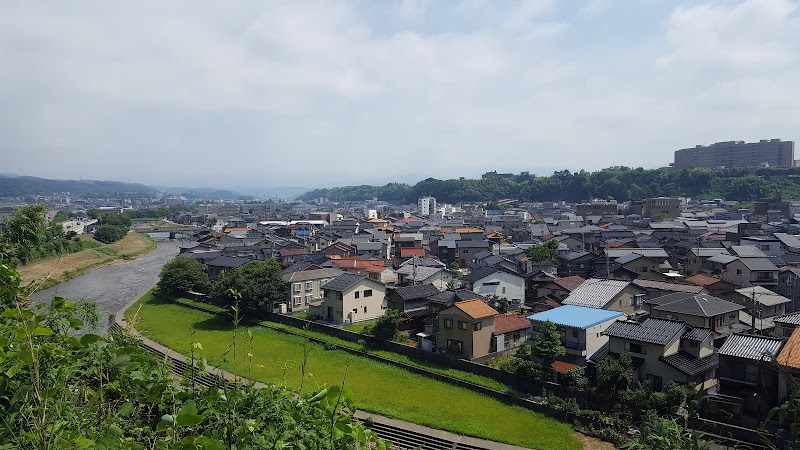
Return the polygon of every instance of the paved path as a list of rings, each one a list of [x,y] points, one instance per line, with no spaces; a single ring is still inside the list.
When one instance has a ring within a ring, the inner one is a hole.
[[[48,303],[52,297],[59,296],[73,300],[91,300],[97,304],[100,321],[97,334],[105,334],[108,327],[108,319],[144,294],[157,280],[162,266],[178,254],[178,241],[160,241],[154,250],[133,260],[121,260],[90,271],[80,276],[56,285],[49,289],[34,293],[31,297],[32,304]]]

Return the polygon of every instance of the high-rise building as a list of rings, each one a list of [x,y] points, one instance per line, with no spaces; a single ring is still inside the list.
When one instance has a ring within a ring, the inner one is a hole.
[[[435,215],[437,207],[435,197],[422,197],[418,199],[418,210],[421,215]]]
[[[709,168],[733,168],[766,166],[771,167],[792,167],[794,163],[794,142],[777,139],[749,143],[741,141],[720,142],[707,146],[699,145],[693,148],[676,150],[673,167],[678,168],[704,167]]]

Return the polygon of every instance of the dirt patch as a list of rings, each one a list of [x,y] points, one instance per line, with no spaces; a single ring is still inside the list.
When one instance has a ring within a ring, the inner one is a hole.
[[[42,260],[17,268],[24,284],[32,282],[45,283],[44,287],[48,287],[80,275],[91,269],[102,266],[122,258],[129,258],[149,252],[156,247],[154,241],[147,236],[135,233],[130,233],[124,238],[113,245],[105,245],[95,248],[87,249],[67,255]],[[87,236],[81,239],[88,240],[92,238]]]
[[[575,437],[581,442],[583,450],[616,450],[616,447],[612,444],[593,437],[588,436],[581,433],[576,432]]]

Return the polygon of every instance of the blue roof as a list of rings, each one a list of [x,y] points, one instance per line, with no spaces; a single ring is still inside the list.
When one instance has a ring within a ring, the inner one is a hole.
[[[585,329],[609,320],[617,318],[624,314],[621,312],[574,305],[565,305],[560,307],[532,315],[527,317],[530,321],[537,321],[544,322],[548,320],[558,325],[567,326],[575,328]]]

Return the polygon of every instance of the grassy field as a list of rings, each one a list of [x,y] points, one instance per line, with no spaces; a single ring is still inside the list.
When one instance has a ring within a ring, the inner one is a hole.
[[[358,408],[395,418],[459,433],[542,450],[577,449],[582,448],[570,426],[519,407],[510,406],[471,391],[364,358],[353,356],[343,351],[325,349],[320,345],[308,343],[309,352],[304,389],[310,391],[341,383],[347,369],[346,386],[354,392]],[[225,319],[200,311],[192,310],[148,294],[126,312],[127,319],[136,314],[135,325],[144,335],[184,354],[189,354],[192,330],[203,349],[201,353],[212,364],[228,370],[233,370],[233,356],[229,348],[232,336],[232,327]],[[238,333],[237,368],[239,373],[255,380],[282,385],[295,389],[300,387],[304,339],[261,327],[241,328]],[[252,350],[248,350],[248,330],[252,335]],[[252,365],[247,365],[247,353],[252,353]]]
[[[38,289],[44,289],[82,274],[89,270],[120,259],[129,259],[156,249],[156,243],[147,235],[135,233],[129,233],[126,237],[115,243],[110,245],[99,243],[97,247],[82,250],[68,255],[40,260],[28,265],[22,266],[17,269],[21,276],[24,283],[36,282],[42,284]],[[81,240],[95,240],[89,235],[82,235]]]

